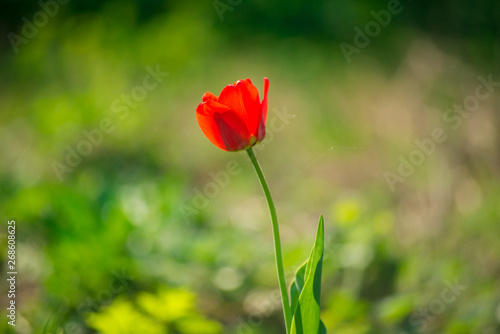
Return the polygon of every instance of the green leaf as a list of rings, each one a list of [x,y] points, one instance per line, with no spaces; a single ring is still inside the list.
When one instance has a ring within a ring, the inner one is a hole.
[[[292,319],[291,334],[326,334],[326,328],[320,318],[320,308],[321,280],[324,246],[324,225],[323,218],[321,215],[320,219],[315,243],[307,262],[302,265],[298,270],[294,281],[290,289]]]
[[[293,315],[295,312],[296,307],[299,300],[299,297],[304,285],[304,278],[307,262],[305,262],[298,270],[295,276],[296,276],[290,288],[291,306],[291,311]]]
[[[318,334],[327,334],[327,330],[323,322],[320,319],[320,327],[318,331]]]

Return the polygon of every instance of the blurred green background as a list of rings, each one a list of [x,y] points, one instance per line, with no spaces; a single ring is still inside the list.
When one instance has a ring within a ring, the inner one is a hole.
[[[225,85],[249,77],[262,93],[263,77],[270,78],[268,136],[255,150],[268,179],[278,209],[288,283],[312,246],[319,214],[326,218],[326,244],[322,299],[323,319],[330,334],[500,333],[500,139],[498,135],[500,96],[500,3],[496,1],[296,1],[231,0],[211,1],[2,1],[0,56],[0,211],[3,223],[0,233],[2,271],[7,272],[7,221],[15,218],[17,245],[16,328],[6,325],[7,286],[2,279],[2,333],[102,333],[255,334],[284,333],[274,262],[270,219],[258,182],[246,154],[221,152],[204,137],[196,121],[195,110],[205,90],[218,94]],[[458,110],[463,103],[472,103],[471,112]],[[441,129],[440,143],[432,139],[435,129]]]

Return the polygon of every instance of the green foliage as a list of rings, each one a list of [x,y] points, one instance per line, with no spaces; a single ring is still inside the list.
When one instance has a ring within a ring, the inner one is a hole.
[[[157,294],[143,292],[138,295],[135,302],[127,301],[122,298],[118,298],[110,305],[106,307],[99,313],[91,313],[87,315],[87,322],[89,326],[104,334],[151,333],[151,334],[160,333],[197,334],[218,334],[222,333],[222,328],[220,324],[212,320],[208,320],[196,310],[195,300],[195,296],[186,290],[161,288]]]
[[[292,318],[291,333],[295,334],[316,333],[321,334],[326,333],[326,329],[320,318],[321,282],[324,248],[324,223],[322,215],[320,218],[316,239],[308,261],[300,267],[296,274],[295,279],[290,288]]]

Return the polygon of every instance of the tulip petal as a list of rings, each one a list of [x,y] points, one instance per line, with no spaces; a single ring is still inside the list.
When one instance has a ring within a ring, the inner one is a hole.
[[[264,94],[262,102],[262,115],[265,123],[267,120],[268,102],[268,98],[267,98],[269,86],[269,80],[266,76],[264,79]]]
[[[267,120],[268,106],[268,98],[267,98],[269,86],[269,80],[266,76],[264,79],[264,90],[263,99],[261,105],[261,118],[259,123],[259,127],[257,133],[257,137],[259,142],[263,140],[265,136],[265,125]]]
[[[253,85],[249,79],[244,80],[240,80],[234,85],[229,85],[224,88],[218,98],[218,102],[227,106],[240,116],[247,126],[248,132],[252,135],[256,135],[258,130],[261,114],[260,101],[257,88]]]
[[[250,136],[244,121],[233,111],[228,107],[212,100],[208,100],[200,104],[197,108],[196,116],[201,129],[208,139],[215,145],[225,151],[237,151],[249,146]]]
[[[218,99],[219,98],[215,95],[209,92],[207,92],[203,95],[202,100],[202,102],[206,102],[208,100],[212,100],[217,101]]]
[[[206,102],[202,102],[204,103],[199,104],[196,110],[196,116],[200,127],[202,131],[209,140],[216,146],[226,151],[225,145],[221,137],[217,126],[214,121],[212,116],[215,109],[209,107]],[[225,108],[230,111],[230,109],[221,105],[221,108]]]
[[[221,113],[214,113],[213,118],[217,126],[221,136],[222,140],[226,146],[227,150],[234,151],[238,151],[250,146],[250,135],[243,120],[237,114],[232,111]]]

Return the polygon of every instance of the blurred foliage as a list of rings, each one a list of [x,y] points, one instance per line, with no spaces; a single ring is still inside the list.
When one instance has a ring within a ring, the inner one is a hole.
[[[91,327],[104,334],[133,333],[168,333],[197,334],[217,334],[221,333],[221,327],[218,323],[206,320],[199,314],[195,310],[194,300],[195,296],[187,291],[181,290],[171,290],[163,289],[159,291],[158,295],[142,292],[137,297],[137,303],[141,310],[138,310],[132,303],[118,299],[114,300],[112,304],[104,309],[102,313],[90,314],[87,321]]]
[[[0,45],[0,140],[0,214],[3,221],[17,220],[17,333],[283,333],[283,324],[274,265],[270,222],[258,182],[245,154],[220,152],[200,132],[193,113],[205,90],[217,94],[227,84],[248,76],[262,92],[262,77],[270,77],[268,135],[264,142],[255,149],[274,193],[280,219],[288,283],[311,249],[320,212],[325,216],[325,249],[322,318],[331,334],[500,333],[499,283],[500,185],[499,95],[497,90],[455,129],[443,118],[452,106],[474,93],[480,76],[500,81],[500,11],[498,1],[424,1],[403,3],[405,9],[348,64],[339,47],[339,42],[353,43],[355,26],[362,27],[373,18],[369,11],[386,9],[387,1],[359,2],[243,1],[220,17],[211,1],[69,2],[16,53],[6,37]],[[397,172],[401,157],[406,159],[437,126],[445,130],[447,139],[392,192],[384,177],[385,171]],[[23,17],[32,18],[41,5],[36,2],[8,0],[2,3],[0,31],[22,33]],[[167,73],[145,96],[128,105],[125,98],[138,94],[152,68]],[[237,167],[225,185],[219,185],[231,161]],[[68,159],[75,164],[61,174],[53,164],[67,164]],[[6,228],[0,230],[0,249],[6,250]],[[13,333],[13,328],[1,321],[0,332]],[[103,131],[102,120],[109,120],[113,130]],[[1,251],[1,262],[6,266],[6,252]]]

